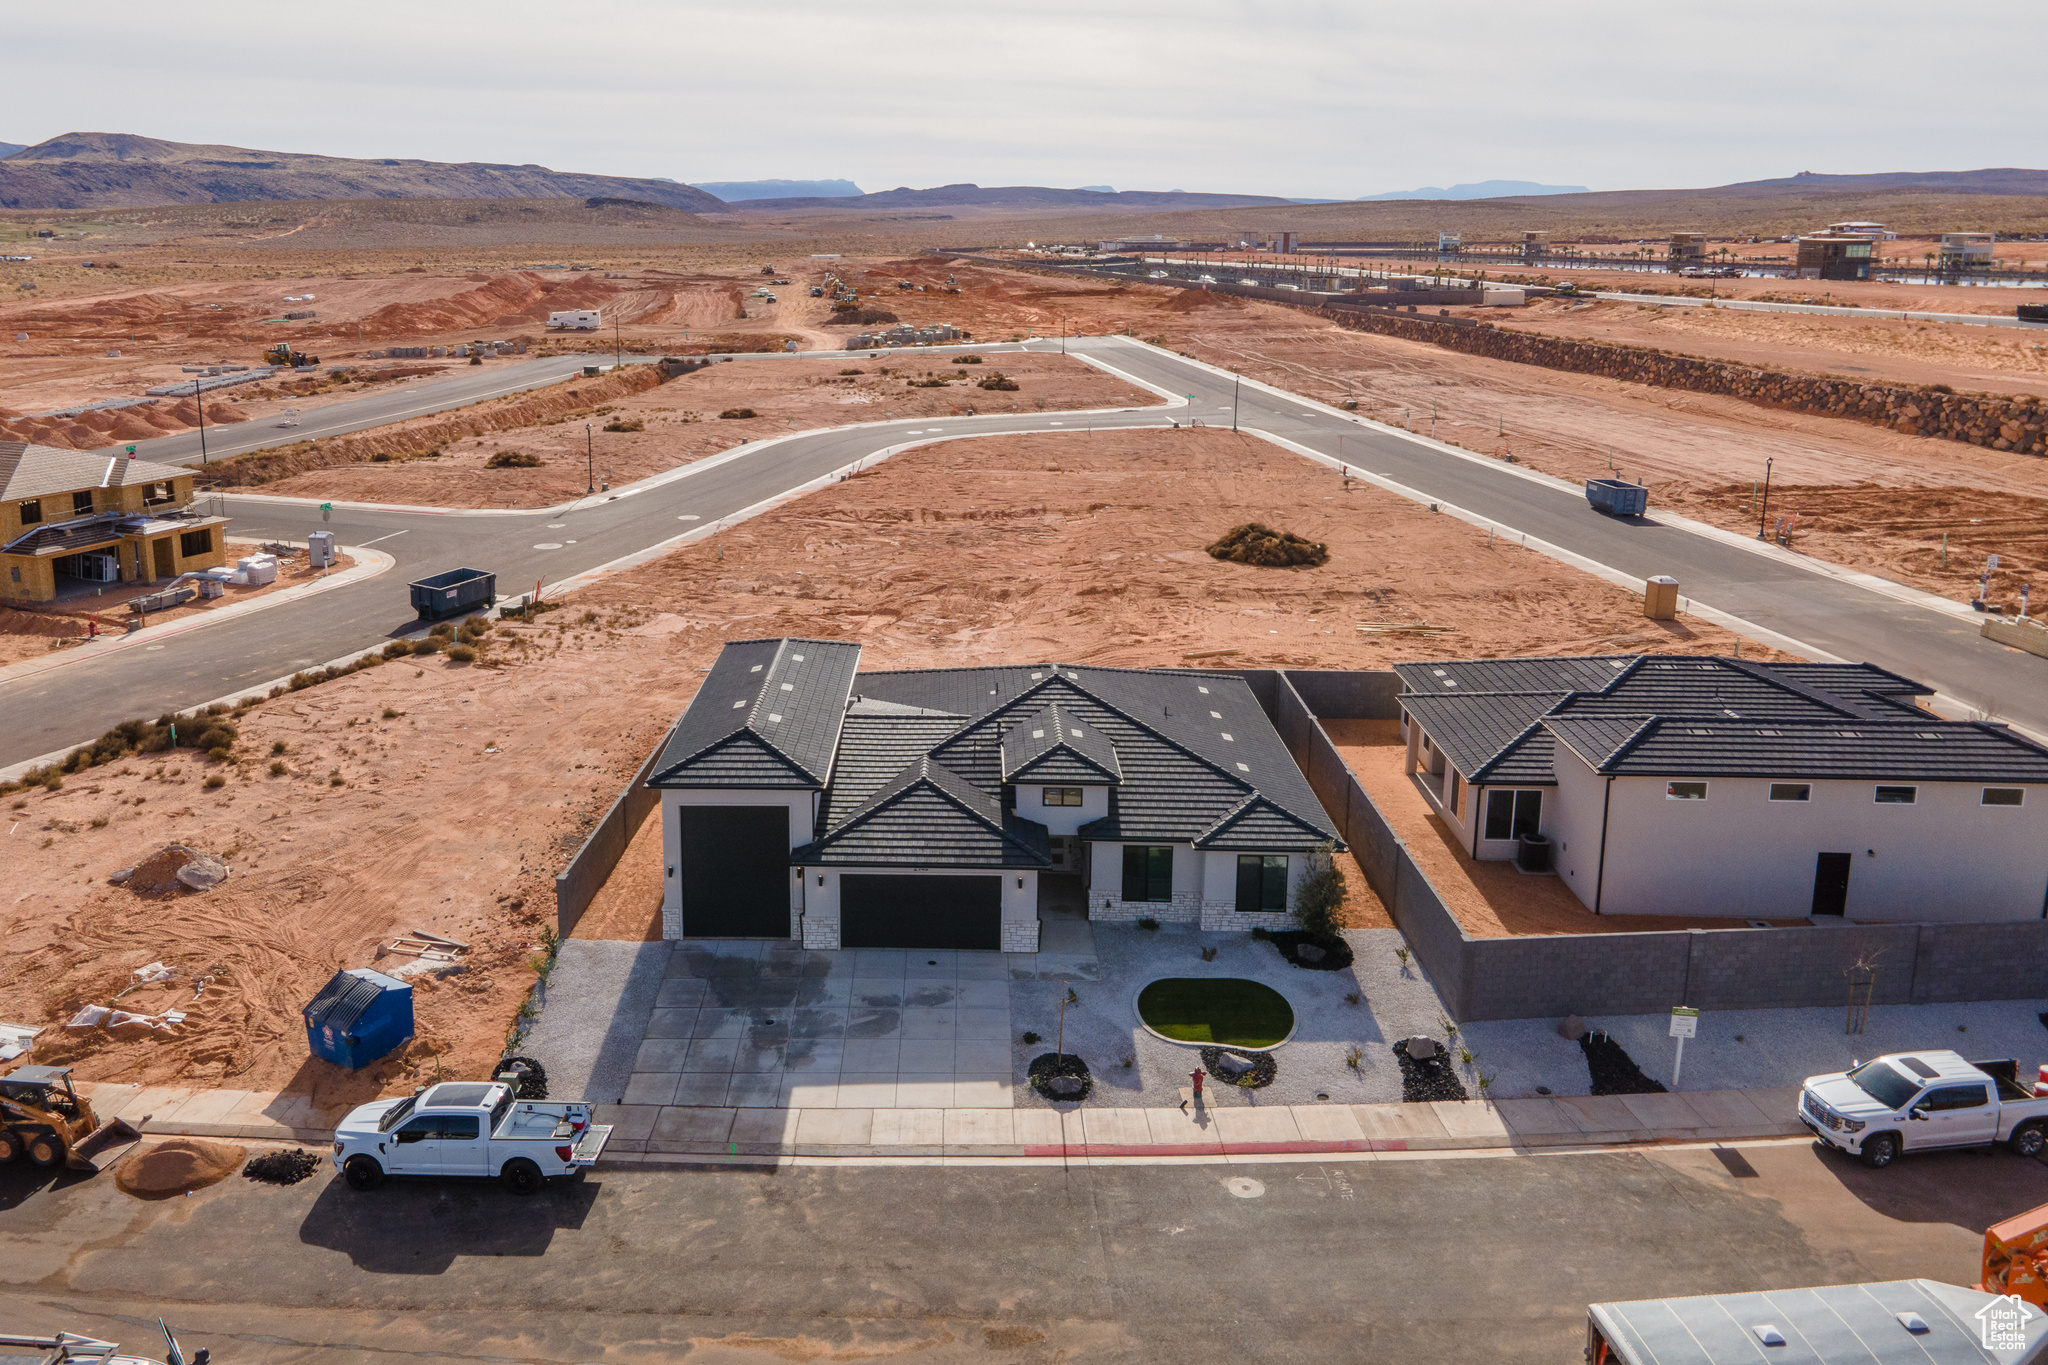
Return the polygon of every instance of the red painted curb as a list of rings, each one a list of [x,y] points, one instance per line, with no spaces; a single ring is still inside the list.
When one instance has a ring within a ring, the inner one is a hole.
[[[1407,1150],[1406,1140],[1362,1140],[1302,1141],[1236,1144],[1216,1143],[1166,1144],[1063,1144],[1026,1145],[1024,1155],[1038,1157],[1145,1157],[1186,1155],[1193,1156],[1346,1153]]]

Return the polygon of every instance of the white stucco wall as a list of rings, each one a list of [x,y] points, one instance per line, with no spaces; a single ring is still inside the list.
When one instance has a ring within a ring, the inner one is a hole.
[[[1980,921],[2040,919],[2048,886],[2048,787],[2027,788],[2022,807],[1983,806],[1983,783],[1918,783],[1915,805],[1878,805],[1872,780],[1813,782],[1811,799],[1804,803],[1768,801],[1769,780],[1711,778],[1707,801],[1669,800],[1663,778],[1619,778],[1614,781],[1601,906],[1602,912],[1769,918],[1803,917],[1811,912],[1818,852],[1851,852],[1846,918],[1867,921]]]
[[[1595,908],[1600,855],[1602,810],[1606,781],[1561,743],[1557,745],[1554,766],[1558,786],[1547,797],[1542,821],[1553,845],[1553,866],[1565,883],[1589,909]]]
[[[1109,812],[1109,787],[1095,785],[1083,786],[1083,804],[1079,806],[1044,806],[1042,798],[1044,784],[1017,784],[1015,812],[1020,818],[1044,824],[1051,835],[1076,835],[1081,825],[1106,816]],[[1075,784],[1050,784],[1066,786]]]
[[[811,841],[814,831],[816,793],[808,791],[728,789],[675,789],[662,791],[661,803],[664,867],[663,938],[674,939],[682,937],[680,818],[679,811],[686,806],[782,806],[787,810],[791,850]],[[801,906],[801,890],[793,873],[790,877],[792,925]]]

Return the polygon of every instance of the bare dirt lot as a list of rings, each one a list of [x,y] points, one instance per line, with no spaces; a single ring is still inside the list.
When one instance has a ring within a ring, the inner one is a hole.
[[[388,459],[370,463],[370,439],[348,442],[364,449],[358,462],[301,473],[267,484],[265,492],[353,500],[463,507],[541,507],[584,495],[592,479],[618,486],[681,466],[740,444],[803,430],[898,418],[938,417],[972,412],[1048,411],[1153,406],[1160,399],[1074,357],[1013,353],[964,364],[957,357],[885,352],[876,360],[761,359],[721,363],[584,410],[570,404],[538,424],[467,437],[425,455],[407,433],[435,422],[381,429],[373,440]],[[978,387],[1000,371],[1019,386],[1013,391]],[[561,387],[564,396],[591,387],[572,383]]]
[[[211,976],[180,1029],[139,1039],[48,1034],[47,1055],[73,1059],[82,1079],[304,1090],[328,1104],[408,1087],[424,1075],[476,1075],[493,1060],[534,973],[530,963],[552,912],[550,878],[682,707],[725,639],[790,634],[860,639],[867,668],[1058,660],[1136,666],[1378,666],[1395,659],[1558,650],[1728,651],[1732,637],[1697,622],[1648,623],[1632,596],[1447,519],[1250,439],[1215,430],[989,438],[929,446],[598,585],[533,623],[499,625],[478,664],[401,660],[259,704],[240,721],[234,763],[213,764],[186,750],[125,758],[8,799],[17,857],[11,899],[0,907],[0,1018],[59,1025],[87,1003],[107,1004],[135,967],[161,959],[184,977],[121,1003],[165,1007]],[[418,1042],[354,1078],[307,1059],[299,1010],[336,968],[378,962],[378,943],[414,927],[472,942],[465,971],[417,991]],[[225,856],[234,874],[215,890],[147,902],[106,879],[173,840]],[[1257,519],[1328,543],[1330,562],[1316,569],[1262,569],[1211,560],[1201,548],[1230,526]],[[1455,633],[1428,637],[1361,634],[1358,622],[1437,622]],[[1383,924],[1383,912],[1359,886],[1357,921]],[[628,913],[608,931],[637,936]]]

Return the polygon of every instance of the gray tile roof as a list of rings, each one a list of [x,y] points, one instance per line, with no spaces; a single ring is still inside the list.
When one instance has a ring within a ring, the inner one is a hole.
[[[1114,743],[1072,709],[1055,702],[1010,729],[1000,743],[1002,775],[1006,782],[1074,782],[1086,784],[1114,783],[1121,780],[1121,771]]]
[[[750,787],[822,788],[829,782],[860,650],[848,642],[801,639],[771,639],[728,643],[670,736],[649,785],[660,787]]]
[[[965,725],[966,718],[902,707],[890,712],[878,711],[872,702],[854,705],[846,716],[832,782],[819,809],[818,835],[847,822],[908,766]]]
[[[1565,697],[1564,693],[1476,693],[1469,695],[1406,695],[1401,703],[1457,769],[1471,782],[1532,780],[1539,785],[1554,783],[1551,765],[1552,746],[1549,733],[1538,722]],[[1540,753],[1525,755],[1521,751],[1533,743]],[[1496,775],[1496,769],[1511,769],[1514,775]]]
[[[791,861],[801,866],[830,865],[930,867],[1045,867],[1051,862],[1045,827],[1005,816],[998,801],[928,755],[916,758],[845,822],[794,852]]]
[[[1195,847],[1213,851],[1266,852],[1308,851],[1335,842],[1328,833],[1280,808],[1262,796],[1252,795],[1193,842]]]
[[[0,502],[33,499],[88,489],[109,488],[193,477],[193,470],[127,458],[117,450],[77,451],[19,441],[0,441]]]
[[[2046,752],[1998,727],[1973,729],[1930,716],[1913,703],[1933,689],[1868,664],[1767,663],[1715,657],[1637,656],[1632,658],[1462,661],[1395,665],[1412,690],[1402,696],[1402,706],[1471,782],[1495,785],[1554,783],[1555,744],[1560,742],[1602,773],[1898,778],[1902,780],[2023,781]],[[1560,695],[1539,685],[1576,676],[1592,685]]]
[[[1604,716],[1590,719],[1554,718],[1545,723],[1567,745],[1602,775],[1670,777],[1751,777],[1781,779],[2015,783],[2048,783],[2048,752],[2002,726],[1978,722],[1860,720],[1840,723],[1769,726],[1665,717]]]

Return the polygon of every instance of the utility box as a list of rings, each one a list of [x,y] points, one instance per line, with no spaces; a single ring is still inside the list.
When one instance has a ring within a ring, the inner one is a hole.
[[[339,971],[303,1010],[311,1055],[353,1071],[362,1069],[403,1045],[415,1033],[411,985],[366,967]]]
[[[1677,614],[1679,584],[1676,579],[1666,575],[1657,575],[1646,580],[1644,599],[1644,614],[1647,619],[1665,621],[1674,620]]]
[[[331,566],[335,561],[334,540],[332,531],[316,531],[311,533],[308,538],[309,565],[314,568],[325,568]]]

